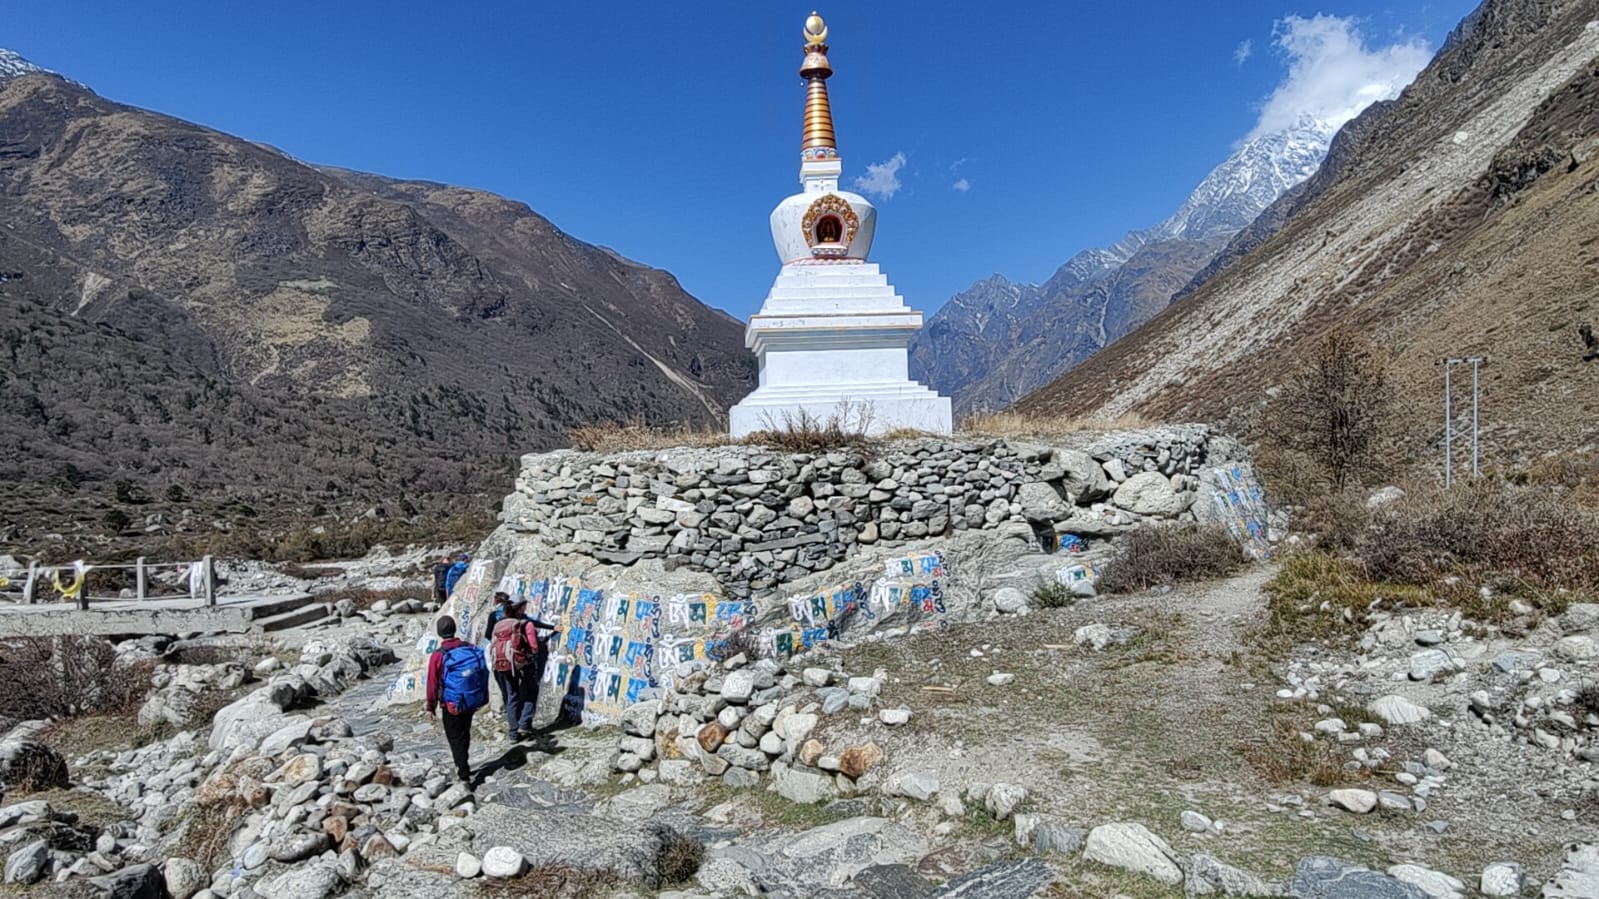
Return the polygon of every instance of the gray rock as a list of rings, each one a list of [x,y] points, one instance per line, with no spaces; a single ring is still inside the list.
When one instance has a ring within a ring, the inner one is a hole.
[[[285,718],[286,724],[263,739],[256,752],[262,757],[273,757],[299,746],[308,740],[313,721],[306,716],[297,715]]]
[[[1095,827],[1090,831],[1084,850],[1084,858],[1109,866],[1133,871],[1171,885],[1182,884],[1183,874],[1175,854],[1167,843],[1138,823],[1114,823]]]
[[[189,899],[208,884],[208,873],[195,861],[187,858],[174,856],[168,859],[162,869],[166,888],[174,899]]]
[[[760,775],[755,771],[741,767],[730,767],[722,777],[723,784],[730,788],[739,789],[748,789],[757,787],[760,783]]]
[[[163,876],[159,868],[149,864],[139,864],[130,866],[103,877],[92,878],[91,882],[102,891],[103,899],[165,899],[167,893]]]
[[[1114,486],[1106,476],[1105,469],[1087,453],[1075,450],[1057,449],[1052,463],[1060,470],[1062,487],[1075,503],[1083,504],[1103,499],[1111,495]]]
[[[1207,853],[1196,853],[1189,860],[1185,876],[1184,887],[1187,895],[1214,895],[1260,897],[1282,896],[1284,892],[1282,885],[1265,880],[1226,863]]]
[[[728,673],[723,683],[721,693],[722,697],[730,703],[742,705],[748,702],[755,689],[755,671],[746,668],[733,671]]]
[[[1289,888],[1289,895],[1298,899],[1429,899],[1420,888],[1374,871],[1327,857],[1306,857],[1299,862]]]
[[[939,781],[934,775],[923,772],[903,772],[889,776],[882,787],[882,792],[888,796],[902,796],[919,801],[926,801],[939,792]]]
[[[996,783],[989,789],[984,801],[985,807],[995,821],[1002,821],[1012,816],[1017,806],[1027,799],[1029,793],[1025,787],[1006,783]]]
[[[837,794],[834,778],[823,773],[782,764],[776,764],[771,767],[773,778],[773,790],[790,801],[802,804],[812,804],[834,798]]]
[[[649,700],[631,705],[624,709],[620,722],[623,732],[636,737],[649,738],[654,736],[658,719],[661,713],[661,702],[657,700]]]
[[[1572,844],[1561,869],[1544,888],[1543,899],[1590,899],[1599,895],[1599,845],[1587,844]]]
[[[255,890],[266,899],[326,899],[342,889],[342,881],[336,871],[323,865],[308,865],[289,870],[258,886]]]
[[[320,832],[311,833],[307,832],[291,835],[274,844],[269,851],[269,858],[284,863],[300,862],[320,854],[332,847],[328,834]]]
[[[1409,665],[1409,678],[1414,681],[1429,681],[1439,673],[1452,671],[1458,666],[1452,657],[1444,650],[1432,649],[1411,655]]]
[[[1504,673],[1513,673],[1520,670],[1533,670],[1542,657],[1540,653],[1533,651],[1508,650],[1497,655],[1492,662],[1494,668]]]
[[[1195,494],[1189,491],[1177,491],[1170,480],[1158,472],[1146,471],[1131,476],[1117,487],[1113,499],[1115,505],[1141,515],[1175,518],[1188,508],[1193,501]]]
[[[929,899],[1025,899],[1034,895],[1053,880],[1053,872],[1038,857],[992,863],[953,880],[941,888],[929,894]]]
[[[1038,823],[1033,832],[1032,845],[1035,851],[1041,854],[1068,854],[1080,851],[1085,844],[1087,833],[1084,829],[1071,827],[1059,821],[1044,820]]]
[[[1019,493],[1019,501],[1022,507],[1022,513],[1030,522],[1048,524],[1070,517],[1074,508],[1061,494],[1057,489],[1046,483],[1032,482],[1021,485]]]
[[[36,840],[11,852],[7,859],[4,872],[6,883],[32,884],[41,879],[45,873],[49,857],[49,850],[47,842],[43,840]]]

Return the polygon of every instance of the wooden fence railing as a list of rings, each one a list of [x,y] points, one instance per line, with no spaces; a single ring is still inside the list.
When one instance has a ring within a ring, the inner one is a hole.
[[[91,599],[110,600],[127,599],[120,593],[127,587],[119,587],[116,595],[93,597],[91,593],[91,577],[96,572],[130,571],[134,573],[133,600],[151,599],[152,576],[163,570],[183,571],[188,579],[188,596],[202,598],[208,607],[216,604],[218,580],[212,556],[206,556],[198,561],[151,563],[141,556],[132,563],[88,563],[81,560],[63,565],[46,565],[33,560],[26,569],[0,570],[0,596],[19,599],[23,604],[37,604],[45,591],[53,591],[62,601],[75,601],[80,609],[89,610]],[[20,578],[20,592],[14,587]]]

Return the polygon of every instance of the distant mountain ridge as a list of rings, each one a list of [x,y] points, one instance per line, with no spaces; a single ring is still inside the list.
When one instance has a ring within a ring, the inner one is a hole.
[[[1337,329],[1367,334],[1388,361],[1403,426],[1398,457],[1442,466],[1442,358],[1485,356],[1481,387],[1484,465],[1523,464],[1544,454],[1593,448],[1593,422],[1599,419],[1599,368],[1583,363],[1579,327],[1599,320],[1599,248],[1594,237],[1599,205],[1599,11],[1590,0],[1488,0],[1462,22],[1430,64],[1395,101],[1373,105],[1343,129],[1319,172],[1285,195],[1223,251],[1211,276],[1143,326],[1018,405],[1040,415],[1113,417],[1126,413],[1216,421],[1257,408],[1316,340]],[[1469,390],[1462,415],[1456,427],[1470,427]]]
[[[172,486],[188,495],[225,494],[259,504],[420,498],[485,488],[497,494],[520,453],[563,446],[572,427],[604,419],[714,424],[755,382],[741,322],[690,297],[670,274],[574,239],[523,204],[479,191],[315,167],[253,142],[101,98],[86,88],[6,56],[0,89],[0,371],[0,480],[20,486],[0,516],[0,544],[29,507],[59,505],[112,478],[142,483],[153,496]]]
[[[1158,312],[1237,234],[1286,191],[1315,173],[1337,129],[1334,124],[1304,115],[1289,128],[1249,140],[1207,175],[1170,217],[1150,228],[1130,232],[1112,246],[1081,250],[1041,285],[1017,284],[997,274],[956,295],[932,316],[911,346],[912,374],[954,399],[958,412],[1001,409],[1077,364]]]

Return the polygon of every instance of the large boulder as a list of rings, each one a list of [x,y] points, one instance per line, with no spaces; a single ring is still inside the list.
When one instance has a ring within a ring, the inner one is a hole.
[[[1056,449],[1051,465],[1046,467],[1046,475],[1058,471],[1061,485],[1074,502],[1082,504],[1103,499],[1112,494],[1114,486],[1106,475],[1103,467],[1088,453],[1077,450]]]
[[[1116,505],[1140,515],[1174,518],[1189,508],[1194,498],[1193,492],[1177,490],[1169,479],[1158,472],[1145,471],[1131,476],[1116,489],[1113,501]]]
[[[1174,886],[1182,883],[1184,876],[1176,855],[1167,843],[1139,823],[1113,823],[1099,826],[1090,831],[1084,850],[1085,858],[1109,866],[1132,871]]]
[[[1421,888],[1374,871],[1327,857],[1308,857],[1300,861],[1290,886],[1290,895],[1300,899],[1430,899]]]
[[[1047,483],[1039,482],[1029,482],[1020,486],[1019,497],[1023,515],[1031,522],[1048,524],[1071,517],[1074,507],[1061,494],[1057,489]]]
[[[218,711],[213,720],[209,743],[211,749],[226,753],[241,747],[254,748],[265,738],[290,723],[278,705],[274,703],[267,690],[263,688],[246,695]]]

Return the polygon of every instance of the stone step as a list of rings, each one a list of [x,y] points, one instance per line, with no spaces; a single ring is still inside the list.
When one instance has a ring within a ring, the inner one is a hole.
[[[316,601],[312,595],[302,593],[258,600],[253,602],[246,607],[251,618],[255,620],[276,616],[306,606]]]
[[[258,617],[252,622],[254,626],[265,632],[270,632],[300,626],[324,619],[333,613],[332,605],[325,603],[312,603],[299,606],[269,617]]]

